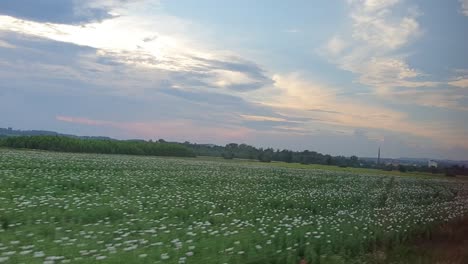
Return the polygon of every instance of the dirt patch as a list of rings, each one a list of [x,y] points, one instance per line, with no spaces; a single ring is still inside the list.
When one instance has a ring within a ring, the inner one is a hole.
[[[444,225],[437,229],[432,235],[431,239],[424,241],[419,241],[419,243],[415,244],[415,248],[416,252],[421,251],[429,256],[429,260],[434,261],[430,263],[459,264],[468,264],[468,218],[464,218],[464,219],[452,222]]]
[[[422,238],[418,238],[411,240],[404,244],[390,250],[384,251],[376,251],[369,255],[363,262],[377,264],[399,263],[418,264],[468,264],[468,217],[456,220],[441,226],[433,231],[428,237]]]
[[[468,215],[466,217],[452,221],[441,226],[433,232],[431,238],[427,240],[417,241],[414,245],[415,251],[424,253],[429,257],[430,263],[447,264],[468,264]],[[457,175],[457,180],[466,183],[468,179],[466,176],[458,177]]]

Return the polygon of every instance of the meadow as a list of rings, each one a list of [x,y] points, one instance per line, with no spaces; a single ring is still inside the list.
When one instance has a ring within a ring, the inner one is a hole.
[[[447,179],[386,175],[341,170],[290,168],[245,162],[228,162],[199,159],[164,158],[140,156],[65,153],[0,149],[0,263],[255,263],[299,263],[302,258],[311,263],[360,263],[369,252],[402,245],[414,235],[430,235],[431,231],[440,224],[468,214],[468,192],[463,183]]]

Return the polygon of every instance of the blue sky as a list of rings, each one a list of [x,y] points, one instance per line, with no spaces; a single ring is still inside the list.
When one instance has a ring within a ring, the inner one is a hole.
[[[0,1],[0,112],[5,113],[0,120],[0,126],[24,129],[45,129],[81,135],[102,135],[120,138],[160,139],[222,144],[231,142],[246,143],[261,147],[287,148],[297,150],[307,149],[338,155],[374,156],[378,146],[382,146],[382,154],[387,157],[416,157],[468,159],[468,0],[342,0],[320,1],[108,0],[99,1],[41,0]]]

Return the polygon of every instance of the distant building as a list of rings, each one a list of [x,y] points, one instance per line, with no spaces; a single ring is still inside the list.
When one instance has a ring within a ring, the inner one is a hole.
[[[385,165],[390,166],[394,166],[396,167],[400,165],[400,164],[399,160],[388,160],[390,161],[386,161],[385,164]]]
[[[433,167],[437,168],[438,167],[438,163],[437,162],[433,160],[429,160],[428,163],[428,167],[431,168],[429,167]]]

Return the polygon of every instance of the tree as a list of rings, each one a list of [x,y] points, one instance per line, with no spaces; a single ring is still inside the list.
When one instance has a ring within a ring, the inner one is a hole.
[[[232,159],[234,158],[234,154],[233,153],[229,151],[226,151],[222,153],[222,157],[225,159]]]
[[[274,150],[270,148],[268,149],[264,149],[266,150],[260,149],[259,151],[258,160],[261,162],[271,162],[274,154]]]
[[[398,167],[398,170],[403,173],[405,173],[407,170],[407,168],[403,165],[400,164]]]

